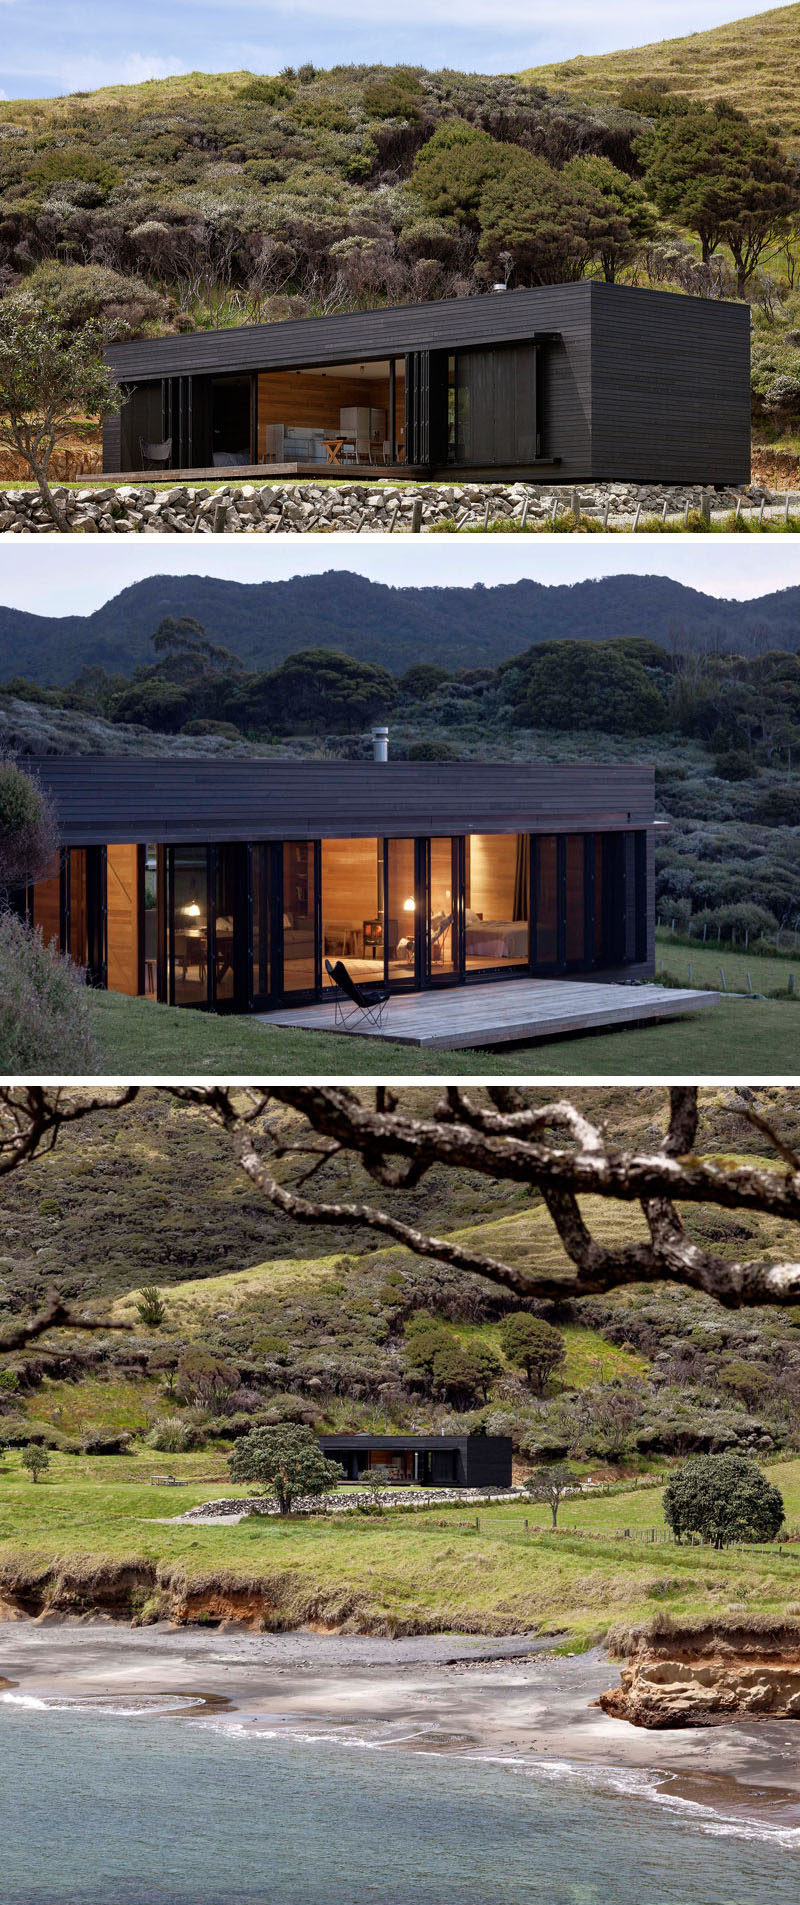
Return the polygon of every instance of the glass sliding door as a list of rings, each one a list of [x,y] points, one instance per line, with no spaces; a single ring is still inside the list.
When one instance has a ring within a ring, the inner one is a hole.
[[[333,983],[326,968],[326,962],[332,966],[339,960],[343,961],[351,977],[366,982],[382,981],[384,965],[384,859],[383,841],[376,838],[323,841],[321,847],[322,987]]]
[[[529,963],[530,877],[530,844],[528,835],[468,835],[465,844],[465,896],[464,917],[465,967],[468,974],[485,970],[527,967]]]
[[[317,872],[318,850],[313,841],[284,842],[283,850],[283,991],[287,993],[312,992],[318,987],[317,918],[318,876]]]
[[[273,871],[272,864],[274,849],[268,844],[255,844],[252,849],[251,871],[252,891],[252,996],[254,1005],[267,1005],[270,1001],[273,989],[273,968],[271,923],[273,903]]]
[[[534,909],[533,960],[534,968],[544,972],[557,970],[559,962],[559,843],[556,835],[543,835],[535,837],[533,862],[534,870]]]
[[[412,839],[391,839],[386,842],[385,861],[385,918],[386,976],[389,983],[397,988],[410,987],[417,983],[417,943],[419,936],[418,918],[424,920],[424,895],[417,891],[416,864],[416,842]]]
[[[210,976],[213,990],[212,1005],[232,1006],[236,996],[237,959],[240,921],[237,917],[238,874],[243,850],[234,845],[219,845],[214,850],[214,887],[213,954],[213,964]]]
[[[460,973],[459,928],[459,841],[448,838],[434,838],[427,842],[427,889],[425,977],[429,984],[451,980]]]
[[[177,1005],[207,1005],[209,998],[209,906],[208,849],[202,844],[167,848],[167,921],[168,1001]]]

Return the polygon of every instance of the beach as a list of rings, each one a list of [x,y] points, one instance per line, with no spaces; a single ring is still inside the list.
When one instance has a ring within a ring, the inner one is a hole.
[[[48,1619],[0,1624],[0,1713],[24,1704],[116,1711],[182,1712],[254,1736],[273,1730],[283,1738],[341,1741],[408,1752],[466,1755],[490,1761],[574,1766],[616,1776],[639,1775],[689,1802],[752,1819],[779,1817],[786,1825],[800,1827],[800,1730],[793,1721],[747,1719],[706,1728],[645,1731],[606,1715],[593,1702],[618,1679],[618,1668],[598,1649],[571,1657],[528,1635],[511,1641],[448,1634],[395,1640],[304,1631],[281,1634],[123,1627],[108,1623]]]

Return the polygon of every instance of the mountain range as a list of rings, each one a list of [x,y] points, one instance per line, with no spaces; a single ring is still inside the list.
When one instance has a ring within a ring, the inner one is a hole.
[[[43,616],[0,605],[0,684],[20,675],[41,686],[61,686],[72,680],[84,666],[101,665],[110,672],[130,674],[136,665],[154,659],[150,640],[162,617],[193,616],[214,642],[228,647],[251,669],[269,669],[297,650],[322,647],[385,666],[398,676],[417,661],[435,661],[448,670],[491,667],[537,643],[555,639],[607,640],[642,636],[668,647],[724,648],[740,652],[800,648],[800,585],[743,602],[711,596],[664,576],[619,575],[571,584],[547,585],[528,579],[493,586],[391,587],[345,570],[333,569],[322,574],[261,583],[239,583],[207,576],[154,575],[129,585],[89,615]]]

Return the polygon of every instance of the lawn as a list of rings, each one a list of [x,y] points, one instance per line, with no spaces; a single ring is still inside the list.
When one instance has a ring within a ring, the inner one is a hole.
[[[31,1485],[15,1454],[6,1456],[0,1476],[0,1583],[35,1577],[39,1570],[90,1582],[100,1569],[119,1564],[157,1567],[165,1588],[237,1586],[266,1596],[274,1624],[316,1621],[371,1626],[510,1632],[533,1627],[570,1634],[580,1645],[600,1636],[611,1622],[649,1619],[659,1610],[690,1618],[731,1611],[786,1613],[786,1603],[800,1598],[800,1548],[715,1553],[623,1537],[621,1530],[660,1530],[660,1489],[642,1488],[572,1503],[561,1534],[544,1533],[549,1511],[522,1503],[488,1505],[476,1512],[471,1505],[412,1513],[245,1522],[227,1527],[175,1523],[168,1518],[221,1491],[197,1476],[216,1470],[218,1457],[53,1458],[47,1479]],[[770,1465],[770,1476],[784,1491],[790,1523],[800,1513],[800,1461]],[[160,1468],[180,1475],[182,1485],[168,1491],[151,1487],[145,1477]],[[573,1520],[586,1534],[569,1532]]]
[[[675,938],[663,931],[656,934],[656,961],[657,977],[667,976],[682,985],[745,993],[750,991],[767,996],[787,993],[791,977],[800,999],[800,950],[792,956],[755,954],[694,939],[690,942]]]
[[[800,1019],[793,1001],[725,1000],[718,1009],[696,1018],[475,1051],[424,1052],[394,1043],[267,1027],[245,1017],[214,1016],[97,991],[89,1002],[99,1051],[99,1073],[129,1078],[141,1076],[190,1076],[245,1077],[262,1081],[271,1077],[347,1076],[494,1075],[542,1077],[747,1077],[755,1079],[794,1075],[800,1067]]]

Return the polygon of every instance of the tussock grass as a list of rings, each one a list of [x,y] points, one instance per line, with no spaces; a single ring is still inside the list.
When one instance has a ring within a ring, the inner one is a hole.
[[[794,4],[739,19],[711,30],[602,55],[584,56],[527,70],[522,76],[531,82],[551,87],[582,100],[617,100],[621,89],[632,82],[655,78],[667,79],[671,89],[708,103],[724,97],[791,145],[800,134],[800,100],[796,80],[800,57],[800,5]]]

